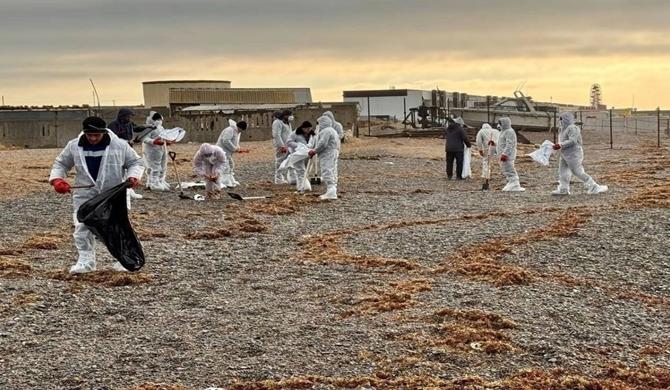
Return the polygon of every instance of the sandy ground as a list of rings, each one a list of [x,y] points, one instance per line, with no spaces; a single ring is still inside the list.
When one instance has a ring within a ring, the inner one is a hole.
[[[664,389],[670,387],[670,258],[668,251],[670,224],[670,153],[667,147],[656,149],[649,141],[626,137],[614,151],[598,135],[587,135],[586,170],[611,190],[605,194],[591,197],[574,181],[571,197],[550,197],[556,181],[556,161],[544,168],[521,156],[516,162],[526,193],[501,193],[503,179],[496,174],[491,191],[481,192],[481,179],[445,181],[442,142],[434,139],[356,139],[344,144],[340,164],[340,200],[321,203],[315,195],[297,196],[289,186],[273,186],[270,143],[247,143],[252,152],[237,159],[240,193],[247,195],[274,194],[271,200],[238,202],[226,197],[205,203],[179,199],[175,193],[145,193],[145,199],[134,202],[131,219],[147,254],[147,265],[137,274],[121,274],[106,270],[112,262],[104,248],[99,248],[99,272],[74,278],[66,273],[74,258],[70,198],[53,193],[46,180],[57,150],[0,150],[4,166],[0,177],[0,389],[201,389],[211,386],[234,389],[328,389],[351,388],[406,389]],[[189,177],[194,144],[176,147],[181,175]],[[474,175],[481,171],[475,157]]]

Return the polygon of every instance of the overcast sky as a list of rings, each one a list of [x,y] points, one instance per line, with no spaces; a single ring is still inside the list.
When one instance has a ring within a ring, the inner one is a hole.
[[[631,106],[633,99],[639,108],[670,107],[670,2],[666,0],[563,0],[559,1],[493,0],[225,0],[213,1],[131,0],[101,1],[89,0],[29,1],[0,0],[0,93],[8,104],[77,104],[93,102],[89,78],[93,78],[103,104],[142,104],[142,81],[168,79],[219,79],[232,81],[232,87],[311,87],[314,100],[342,100],[342,90],[390,87],[457,90],[474,94],[510,95],[518,84],[526,82],[524,91],[536,99],[588,104],[590,84],[601,83],[605,103],[618,107]]]

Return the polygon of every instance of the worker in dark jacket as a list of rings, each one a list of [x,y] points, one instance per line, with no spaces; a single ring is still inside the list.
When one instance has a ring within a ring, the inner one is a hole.
[[[462,179],[462,174],[464,154],[464,146],[471,147],[471,144],[463,127],[464,123],[462,119],[459,117],[449,121],[449,124],[446,130],[445,135],[446,171],[448,179],[451,180],[453,173],[453,161],[456,160],[456,175],[457,179]]]
[[[147,126],[139,126],[133,123],[132,118],[133,120],[134,113],[131,109],[127,108],[122,108],[118,111],[116,120],[113,121],[108,124],[108,128],[114,132],[119,138],[124,139],[130,142],[133,140],[133,132],[141,132],[147,129]],[[139,140],[135,142],[140,142]]]

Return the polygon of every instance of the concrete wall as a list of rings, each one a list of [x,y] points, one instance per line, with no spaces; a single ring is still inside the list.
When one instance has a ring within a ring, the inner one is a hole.
[[[0,144],[8,146],[16,146],[30,148],[47,148],[62,147],[69,141],[77,136],[81,130],[81,123],[86,116],[99,115],[108,123],[116,118],[118,107],[102,107],[102,109],[56,110],[0,110]],[[203,114],[184,114],[174,117],[168,117],[164,111],[164,128],[181,127],[188,131],[183,142],[216,142],[221,131],[228,126],[228,116],[236,121],[245,120],[249,125],[248,129],[242,133],[241,141],[261,141],[271,139],[272,111],[246,111],[229,115],[212,112]],[[347,103],[322,103],[301,105],[293,110],[295,118],[294,127],[299,126],[303,121],[308,120],[315,124],[318,117],[326,110],[330,110],[346,129],[352,129],[358,115],[356,104]],[[134,120],[135,124],[144,124],[150,109],[133,107],[136,114]]]
[[[69,141],[77,136],[82,128],[81,123],[86,117],[94,115],[102,117],[108,123],[115,119],[119,108],[115,107],[102,107],[99,111],[98,108],[58,110],[0,110],[0,144],[8,146],[16,146],[30,148],[47,148],[62,147]],[[150,109],[132,107],[135,113],[134,123],[144,124]],[[167,114],[162,111],[163,116]]]
[[[238,112],[230,115],[214,112],[208,113],[182,114],[173,121],[166,121],[166,127],[178,126],[187,130],[184,142],[204,142],[215,143],[223,129],[228,126],[228,118],[238,121],[244,120],[248,123],[248,127],[241,135],[241,141],[263,141],[272,139],[271,127],[273,119],[271,110],[250,112]],[[294,118],[293,128],[298,127],[302,122],[307,120],[316,126],[316,119],[326,111],[331,111],[337,120],[342,123],[345,130],[352,129],[358,116],[358,109],[355,104],[339,102],[335,103],[323,103],[302,105],[293,109]]]
[[[43,148],[63,146],[80,132],[82,120],[91,113],[87,110],[72,110],[70,111],[0,111],[0,144],[8,146],[14,146],[36,148]]]

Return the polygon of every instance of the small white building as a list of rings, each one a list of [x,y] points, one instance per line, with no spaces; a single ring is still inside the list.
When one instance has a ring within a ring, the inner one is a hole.
[[[387,90],[367,90],[343,91],[343,98],[344,102],[354,102],[359,104],[361,117],[367,117],[369,112],[371,116],[386,116],[396,120],[402,121],[410,111],[410,108],[415,108],[421,106],[424,101],[431,102],[432,91],[428,91],[407,89],[389,89]]]

